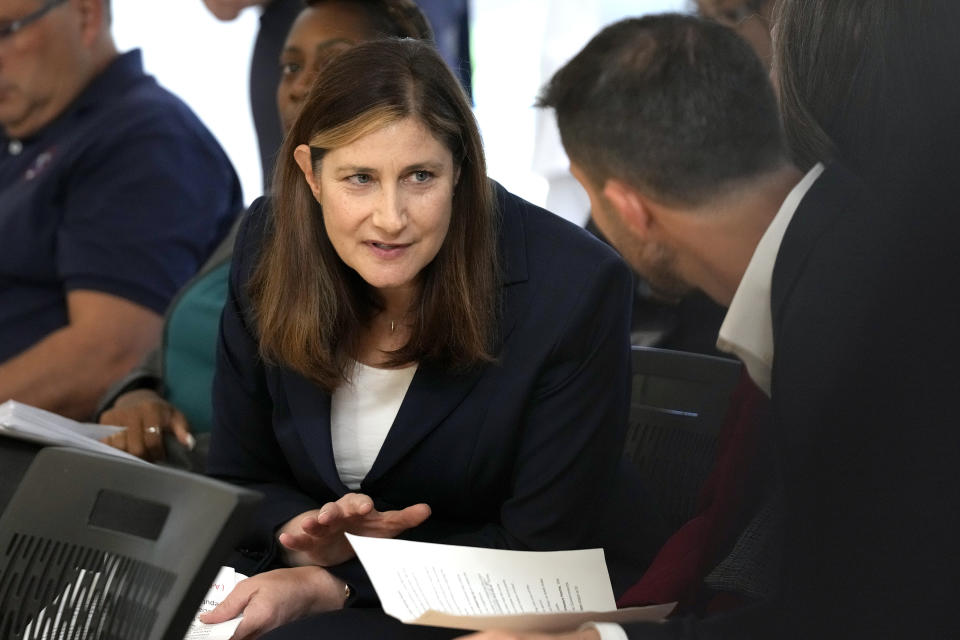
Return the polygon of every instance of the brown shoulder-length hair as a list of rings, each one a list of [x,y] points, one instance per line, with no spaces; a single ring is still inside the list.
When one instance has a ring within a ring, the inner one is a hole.
[[[314,172],[318,172],[325,152],[348,144],[384,126],[406,118],[416,118],[450,150],[460,174],[452,197],[452,214],[447,234],[436,258],[422,270],[420,294],[412,310],[415,321],[408,344],[389,354],[392,367],[411,362],[430,362],[452,371],[461,371],[491,360],[496,330],[499,274],[496,243],[497,216],[477,125],[462,87],[432,45],[416,40],[396,39],[365,42],[344,52],[318,75],[314,86],[281,149],[273,188],[272,217],[263,249],[249,285],[261,356],[268,362],[291,368],[330,392],[345,380],[346,360],[357,355],[360,333],[383,306],[377,292],[339,258],[325,231],[323,213],[292,155],[298,144],[310,145]]]

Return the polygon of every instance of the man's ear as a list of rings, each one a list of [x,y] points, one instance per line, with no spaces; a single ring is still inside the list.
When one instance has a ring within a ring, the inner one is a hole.
[[[651,210],[646,199],[639,191],[630,185],[620,180],[611,178],[604,183],[603,194],[610,204],[616,210],[624,224],[640,238],[647,238],[653,222],[651,215]]]
[[[86,46],[91,46],[99,40],[105,31],[109,29],[107,14],[106,0],[80,0],[77,6],[79,12],[80,24],[82,31],[82,40]]]
[[[296,146],[294,153],[294,158],[311,190],[316,200],[319,202],[321,193],[320,186],[313,169],[310,147],[304,144]]]

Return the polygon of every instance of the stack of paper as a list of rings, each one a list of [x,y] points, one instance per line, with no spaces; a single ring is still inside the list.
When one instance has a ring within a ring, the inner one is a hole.
[[[46,445],[67,446],[123,457],[141,462],[145,461],[99,441],[104,438],[120,432],[124,428],[90,423],[81,423],[54,413],[11,400],[0,404],[0,434],[10,437]]]
[[[674,608],[675,603],[617,610],[602,549],[549,552],[523,552],[415,542],[400,540],[346,535],[370,578],[386,613],[408,623],[476,630],[497,629],[550,632],[569,631],[588,621],[660,621]]]

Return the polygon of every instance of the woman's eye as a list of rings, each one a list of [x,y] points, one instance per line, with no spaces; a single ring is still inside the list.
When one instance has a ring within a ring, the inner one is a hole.
[[[353,184],[360,185],[364,185],[368,184],[372,181],[372,177],[368,174],[355,174],[348,177],[347,180]]]
[[[299,72],[301,69],[301,64],[297,63],[290,62],[281,64],[281,73],[284,75],[290,75]]]
[[[430,171],[423,170],[412,172],[413,182],[422,183],[427,181],[434,176]]]

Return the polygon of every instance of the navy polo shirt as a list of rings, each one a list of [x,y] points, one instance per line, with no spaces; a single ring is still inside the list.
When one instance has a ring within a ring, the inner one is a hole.
[[[195,272],[227,232],[243,205],[239,182],[230,163],[217,141],[184,103],[143,72],[140,52],[136,49],[115,59],[58,118],[30,138],[19,140],[0,132],[0,363],[68,323],[66,293],[73,290],[92,290],[117,295],[161,314],[177,290]]]

